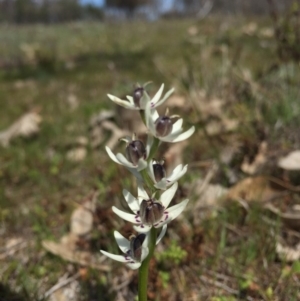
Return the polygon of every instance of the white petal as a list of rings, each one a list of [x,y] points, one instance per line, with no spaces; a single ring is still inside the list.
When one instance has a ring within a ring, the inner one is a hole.
[[[126,166],[126,167],[133,175],[138,181],[143,181],[143,179],[141,175],[137,170],[136,168],[131,168]]]
[[[112,101],[121,106],[127,108],[125,109],[138,110],[140,109],[136,107],[135,108],[134,104],[133,104],[128,101],[123,100],[115,96],[108,94],[107,95]]]
[[[140,171],[146,168],[147,166],[147,161],[146,161],[142,158],[140,158],[138,162],[137,171]]]
[[[118,164],[121,164],[117,158],[113,153],[107,145],[105,148],[109,156],[112,160]]]
[[[139,207],[139,202],[130,192],[125,189],[123,189],[123,195],[128,205],[132,211],[136,213],[140,208]]]
[[[172,134],[174,131],[174,133],[178,131],[182,128],[183,120],[182,118],[178,119],[173,125],[172,130]]]
[[[149,252],[149,251],[148,247],[142,247],[141,261],[142,261],[148,256]]]
[[[159,137],[160,140],[163,141],[172,143],[179,142],[183,140],[187,139],[194,133],[195,129],[195,128],[193,125],[190,129],[185,132],[181,133],[181,131],[180,131],[176,133],[172,133],[169,135],[165,137]]]
[[[176,181],[186,173],[188,165],[185,165],[182,169],[182,164],[181,164],[177,166],[173,171],[169,177],[167,177],[167,179],[169,182],[173,182]]]
[[[114,231],[114,236],[119,247],[121,249],[123,253],[127,253],[128,250],[130,250],[130,241],[123,236],[117,231]]]
[[[151,105],[152,107],[158,102],[160,98],[164,88],[164,84],[162,84],[160,88],[154,96],[151,101]]]
[[[185,132],[184,132],[176,137],[172,142],[179,142],[189,138],[194,132],[195,131],[195,127],[193,125],[190,129]]]
[[[129,268],[133,270],[137,269],[141,266],[141,262],[129,262],[125,264],[129,267]]]
[[[147,158],[148,158],[153,142],[153,136],[151,135],[146,135],[148,136],[147,140],[146,149]]]
[[[149,232],[152,226],[141,224],[137,225],[134,225],[133,227],[137,232],[141,233],[145,233]]]
[[[166,208],[168,207],[171,201],[175,194],[178,187],[178,182],[175,182],[173,185],[160,196],[160,200],[163,206]]]
[[[171,207],[166,210],[168,213],[168,219],[166,219],[163,223],[158,226],[160,226],[164,225],[164,224],[169,222],[174,219],[182,213],[182,212],[185,208],[189,200],[187,199],[180,203]]]
[[[151,114],[153,122],[154,122],[159,118],[159,114],[158,114],[157,110],[153,109],[155,110],[151,110]]]
[[[136,166],[134,165],[129,161],[128,160],[123,154],[119,153],[116,156],[116,157],[119,162],[119,164],[123,165],[130,168],[136,168]]]
[[[164,236],[167,230],[167,224],[163,225],[162,229],[157,239],[156,240],[156,245],[159,243]]]
[[[151,159],[148,164],[148,169],[147,167],[148,173],[150,177],[154,183],[156,182],[155,179],[153,167],[153,160]]]
[[[163,98],[164,99],[162,99],[155,104],[155,107],[157,107],[166,101],[169,97],[174,91],[174,88],[171,89],[167,92]]]
[[[166,190],[169,184],[170,185],[173,183],[168,182],[166,178],[164,178],[162,179],[158,182],[154,184],[154,188],[155,187],[158,189],[162,190]]]
[[[146,191],[143,186],[142,182],[138,182],[138,198],[147,199],[145,200],[149,199],[149,197]]]
[[[126,259],[124,255],[117,255],[101,250],[100,251],[101,253],[106,256],[114,260],[121,262],[128,262],[128,260]]]
[[[155,134],[155,128],[152,116],[152,113],[150,107],[150,103],[147,103],[145,109],[145,116],[146,126],[150,131],[154,136]]]
[[[134,101],[132,96],[127,95],[126,98],[128,99],[131,104],[135,106]]]
[[[142,110],[146,110],[145,109],[148,103],[150,103],[151,100],[147,92],[146,93],[145,89],[142,97],[140,100],[140,107]]]
[[[136,217],[136,215],[125,212],[120,210],[114,206],[113,205],[112,210],[113,212],[120,217],[125,220],[130,222],[134,224],[139,224],[140,222],[139,223],[139,218]]]

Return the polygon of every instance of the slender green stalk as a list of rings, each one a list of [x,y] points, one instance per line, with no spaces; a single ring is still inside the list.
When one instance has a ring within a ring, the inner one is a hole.
[[[149,240],[149,246],[148,244],[149,249],[149,253],[147,257],[142,263],[141,267],[139,269],[139,275],[138,294],[138,301],[147,301],[147,290],[148,280],[149,264],[154,252],[156,244],[157,233],[157,229],[153,227],[152,227],[150,231]]]
[[[158,138],[154,137],[153,138],[154,140],[151,148],[150,151],[147,161],[149,162],[152,159],[158,148],[160,141]]]
[[[156,244],[157,233],[157,229],[153,227],[152,227],[150,231],[148,249],[149,247],[149,253],[147,257],[142,263],[140,268],[139,269],[139,273],[138,296],[138,300],[141,301],[147,301],[147,293],[149,266],[149,264],[154,252]],[[160,140],[155,137],[149,153],[147,160],[148,162],[152,159],[158,148],[160,141]],[[148,187],[148,188],[152,190],[153,188],[153,184],[150,178],[145,169],[141,171],[141,174],[145,183]],[[142,119],[145,124],[145,118],[143,113],[141,109],[140,114]]]
[[[153,192],[152,193],[156,190],[155,189],[153,186],[153,182],[147,172],[145,168],[144,170],[141,171],[142,179],[143,177],[144,182],[148,188],[149,189]],[[148,164],[149,162],[153,157],[153,156],[156,152],[158,148],[160,141],[155,137],[153,137],[153,143],[150,150],[149,155],[147,159]]]
[[[153,189],[153,182],[149,175],[148,174],[146,170],[147,169],[145,169],[141,171],[141,174],[144,182],[148,188],[152,191]]]

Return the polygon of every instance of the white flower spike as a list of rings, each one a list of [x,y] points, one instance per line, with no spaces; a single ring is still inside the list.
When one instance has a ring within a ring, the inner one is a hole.
[[[164,88],[164,84],[162,84],[160,88],[156,93],[152,99],[150,97],[144,88],[148,83],[144,85],[144,86],[136,88],[134,91],[133,96],[126,96],[127,100],[123,100],[115,96],[108,94],[107,95],[111,100],[117,104],[126,108],[126,109],[137,110],[144,110],[148,102],[151,108],[155,108],[164,103],[169,96],[173,93],[174,89],[169,90],[164,96],[162,99],[160,99]]]
[[[135,135],[131,138],[122,139],[122,140],[127,142],[126,152],[127,154],[127,158],[122,154],[120,153],[114,154],[108,146],[105,147],[106,150],[110,158],[115,162],[128,168],[130,171],[135,170],[140,171],[146,168],[147,167],[147,163],[146,158],[147,158],[150,151],[151,146],[153,142],[153,137],[148,136],[146,148],[140,146],[141,144],[139,143],[137,146],[136,142],[141,142],[140,140],[135,140]],[[141,148],[143,148],[142,152]]]
[[[154,187],[161,190],[165,190],[174,183],[186,173],[188,165],[183,166],[182,164],[178,165],[172,172],[168,177],[166,177],[165,172],[158,172],[159,174],[162,173],[162,175],[158,175],[155,173],[161,169],[161,168],[164,169],[163,164],[165,162],[158,162],[154,160],[150,160],[149,164],[148,165],[148,173],[154,183]]]
[[[187,199],[178,204],[168,208],[171,201],[175,194],[178,187],[178,183],[176,181],[169,189],[163,192],[158,200],[149,197],[147,193],[144,189],[141,183],[138,183],[138,198],[135,198],[131,193],[126,190],[123,190],[123,194],[130,208],[134,214],[129,213],[122,211],[117,208],[113,206],[112,208],[113,212],[123,219],[128,221],[134,224],[135,230],[141,233],[148,232],[152,226],[156,228],[162,227],[177,217],[185,208],[189,200]]]
[[[114,231],[114,235],[118,245],[121,250],[125,255],[118,255],[107,252],[103,250],[99,250],[102,254],[114,260],[125,263],[129,268],[133,269],[138,269],[141,265],[142,261],[147,257],[149,253],[148,244],[148,233],[143,235],[143,233],[131,238],[131,241],[122,236],[118,231]],[[165,234],[167,229],[167,224],[162,229],[160,234],[156,240],[156,244],[158,244]]]
[[[170,118],[167,116],[159,116],[158,112],[154,108],[153,110],[149,104],[147,104],[145,109],[145,113],[146,125],[152,135],[156,137],[160,140],[166,142],[173,143],[182,141],[189,138],[195,131],[195,127],[193,126],[188,130],[184,132],[182,128],[183,119],[178,119],[174,124],[170,125]],[[168,128],[162,129],[164,124]]]

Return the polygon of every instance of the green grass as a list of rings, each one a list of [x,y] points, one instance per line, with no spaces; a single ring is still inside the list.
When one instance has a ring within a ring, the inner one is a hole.
[[[186,124],[196,124],[197,131],[184,153],[184,161],[192,166],[194,162],[206,159],[216,159],[226,144],[236,141],[257,143],[259,134],[254,124],[269,131],[268,142],[277,148],[287,150],[297,145],[273,130],[276,124],[290,132],[295,131],[299,125],[298,115],[300,109],[298,84],[300,79],[299,67],[296,63],[282,64],[276,56],[276,41],[272,38],[263,38],[256,34],[249,36],[241,30],[250,20],[219,17],[202,21],[188,20],[118,23],[81,23],[47,26],[40,25],[19,27],[6,25],[0,25],[0,39],[3,43],[0,52],[0,130],[4,129],[29,110],[37,110],[42,116],[41,130],[38,135],[29,139],[16,137],[7,148],[0,147],[0,250],[12,237],[24,237],[28,243],[26,248],[0,262],[0,300],[41,301],[41,296],[65,273],[76,273],[80,268],[44,251],[41,245],[43,239],[57,240],[68,231],[70,215],[77,202],[81,202],[96,187],[100,193],[98,203],[101,212],[121,202],[123,185],[128,189],[134,186],[125,169],[112,163],[104,150],[104,144],[96,150],[87,145],[87,157],[81,162],[69,162],[65,156],[78,136],[89,137],[89,123],[92,116],[104,109],[116,109],[106,96],[107,92],[116,95],[130,94],[135,83],[153,80],[150,93],[154,92],[162,82],[194,102],[193,90],[204,89],[209,96],[227,100],[223,115],[238,120],[240,125],[234,132],[215,136],[204,135],[203,128],[209,119],[202,119],[202,112],[195,110],[185,112],[183,107],[177,113],[186,115]],[[181,182],[182,190],[192,200],[182,221],[174,221],[162,243],[164,255],[155,260],[149,286],[150,300],[171,300],[177,294],[181,300],[190,300],[195,295],[200,300],[242,300],[243,296],[249,296],[257,300],[297,300],[299,272],[289,264],[277,260],[272,233],[279,233],[281,228],[279,221],[272,225],[262,222],[263,211],[261,206],[251,206],[247,213],[234,203],[224,204],[222,211],[215,210],[196,225],[192,216],[194,198],[186,192],[183,184],[206,174],[205,170],[193,166]],[[121,280],[124,267],[110,261],[106,261],[113,269],[106,273],[88,269],[86,277],[81,275],[79,300],[114,300],[116,293],[110,289],[114,278]],[[102,248],[117,252],[112,233],[116,224],[106,220],[99,223],[93,232],[94,250]],[[231,166],[225,166],[213,181],[229,186],[226,169],[239,169],[240,158],[236,157]],[[199,280],[209,271],[211,278],[219,282],[223,281],[238,293],[234,294]],[[136,291],[137,278],[135,273],[128,286],[127,297],[131,298]],[[79,105],[73,109],[67,100],[72,95],[76,97]],[[190,26],[195,26],[199,32],[194,37],[187,33]],[[267,20],[258,20],[258,30],[269,25]],[[120,222],[118,230],[123,231],[125,224]],[[167,258],[176,256],[171,265]],[[244,72],[251,72],[250,81]],[[168,254],[168,244],[174,247]],[[181,252],[188,250],[186,258]],[[229,277],[222,280],[219,275]],[[245,176],[239,171],[240,179]]]

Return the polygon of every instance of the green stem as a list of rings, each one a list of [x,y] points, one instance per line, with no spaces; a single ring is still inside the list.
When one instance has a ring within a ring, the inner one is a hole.
[[[149,249],[149,253],[145,260],[143,261],[141,266],[139,269],[139,275],[138,294],[138,301],[147,301],[147,290],[148,280],[149,264],[154,252],[156,244],[157,233],[157,229],[153,227],[152,227],[150,231],[149,238],[149,243],[148,247]]]
[[[145,168],[144,170],[143,170],[140,172],[142,176],[144,182],[148,188],[149,189],[152,191],[153,189],[153,182],[152,180],[148,174]]]
[[[152,147],[151,147],[149,155],[147,160],[148,162],[152,159],[158,148],[160,141],[158,138],[154,137],[152,138],[154,139],[153,142]]]

